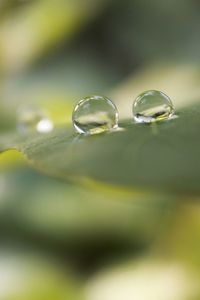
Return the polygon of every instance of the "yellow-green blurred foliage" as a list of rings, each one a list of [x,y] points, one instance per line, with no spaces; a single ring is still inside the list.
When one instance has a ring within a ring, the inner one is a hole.
[[[179,195],[139,190],[127,190],[85,179],[85,186],[63,182],[43,175],[29,167],[23,156],[12,150],[0,155],[0,300],[188,300],[200,300],[200,204],[198,195]],[[118,106],[121,120],[131,117],[131,104],[137,94],[148,89],[159,89],[170,95],[178,108],[200,100],[200,70],[199,62],[200,40],[200,2],[193,0],[162,1],[153,0],[0,0],[0,144],[7,145],[10,138],[17,135],[17,112],[28,105],[35,105],[45,111],[57,126],[69,124],[74,103],[84,96],[95,93],[106,94],[112,97]]]

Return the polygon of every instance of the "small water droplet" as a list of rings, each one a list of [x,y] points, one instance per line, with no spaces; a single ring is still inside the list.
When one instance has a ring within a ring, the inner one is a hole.
[[[116,107],[114,103],[108,98],[103,96],[93,95],[94,96],[89,96],[82,99],[78,103],[75,107],[72,115],[72,119],[74,127],[78,133],[91,134],[95,134],[114,129],[118,128],[118,112]]]
[[[162,92],[154,90],[144,92],[138,96],[133,104],[133,115],[136,122],[143,123],[149,123],[153,122],[167,119],[171,117],[174,113],[174,108],[171,100],[167,95]]]
[[[36,127],[37,131],[41,133],[48,133],[52,131],[53,129],[53,124],[51,120],[49,119],[41,119],[43,120],[39,121]]]
[[[29,107],[24,107],[19,110],[17,115],[18,119],[18,123],[17,126],[20,133],[24,134],[28,134],[34,132],[44,133],[48,133],[52,131],[54,126],[53,125],[52,121],[46,117],[45,113],[43,111],[36,107],[28,106]]]

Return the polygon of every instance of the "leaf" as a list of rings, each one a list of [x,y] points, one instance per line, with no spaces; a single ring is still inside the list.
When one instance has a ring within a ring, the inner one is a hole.
[[[159,190],[167,192],[188,193],[200,193],[200,162],[199,158],[200,148],[199,136],[200,118],[200,105],[196,104],[188,108],[184,108],[178,112],[178,117],[164,122],[155,123],[151,125],[139,124],[133,124],[132,121],[121,124],[126,130],[113,133],[108,133],[90,136],[79,135],[73,134],[72,128],[61,128],[48,135],[35,135],[31,137],[25,142],[20,143],[15,147],[23,153],[31,164],[36,168],[49,175],[63,179],[77,182],[81,181],[94,180],[109,184],[141,189],[146,188],[154,190]]]
[[[59,300],[66,299],[76,300],[81,299],[79,283],[71,273],[70,270],[64,273],[62,268],[53,260],[44,256],[45,255],[34,254],[22,247],[20,249],[14,246],[13,245],[12,250],[8,247],[2,247],[1,244],[0,261],[0,271],[1,277],[5,279],[4,284],[0,288],[0,299],[20,300],[31,299],[29,300],[47,299],[51,300],[55,299]]]
[[[106,1],[95,0],[97,1],[86,0],[83,5],[82,1],[78,0],[75,1],[65,0],[54,1],[50,0],[42,0],[38,1],[34,1],[29,5],[18,10],[7,18],[2,23],[0,27],[0,39],[1,61],[1,66],[7,71],[18,70],[26,66],[36,59],[48,49],[53,47],[63,40],[67,41],[81,29],[86,24],[92,19],[107,5]],[[16,51],[12,51],[14,47]]]
[[[54,240],[56,245],[61,240],[63,248],[65,242],[68,249],[75,247],[77,252],[81,252],[86,247],[86,240],[93,245],[96,243],[103,244],[106,238],[111,243],[117,241],[120,247],[125,244],[133,249],[136,245],[144,246],[149,243],[160,232],[161,228],[158,224],[166,225],[165,219],[168,220],[168,212],[174,210],[174,201],[162,195],[150,195],[135,193],[133,202],[133,193],[125,192],[118,189],[114,190],[95,188],[97,189],[87,189],[39,175],[28,168],[18,168],[17,170],[13,170],[4,171],[4,175],[3,180],[0,176],[0,186],[6,186],[1,189],[0,204],[0,228],[5,231],[9,228],[14,228],[15,235],[23,233],[29,236],[36,233],[43,238],[43,244],[47,239]],[[36,192],[30,193],[31,189]]]
[[[13,148],[16,148],[16,144],[23,140],[22,139],[21,137],[18,141],[18,139],[19,138],[15,136],[17,135],[13,133],[10,133],[6,134],[1,134],[0,137],[0,153]]]

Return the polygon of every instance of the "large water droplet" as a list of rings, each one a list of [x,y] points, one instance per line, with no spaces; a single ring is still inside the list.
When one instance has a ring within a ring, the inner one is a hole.
[[[171,99],[165,94],[159,91],[152,90],[144,92],[138,96],[133,104],[133,115],[136,122],[144,123],[148,123],[167,119],[171,117],[173,115],[174,111],[173,105]]]
[[[82,99],[78,103],[75,107],[72,115],[72,119],[74,127],[78,133],[91,134],[95,134],[114,129],[118,127],[118,112],[116,107],[112,101],[106,97],[102,96],[95,95],[89,96]]]
[[[31,106],[27,106],[20,109],[17,116],[18,118],[18,122],[17,126],[20,133],[25,134],[27,134],[35,132],[44,133],[48,133],[52,131],[54,126],[52,122],[46,115],[43,111],[36,107]]]

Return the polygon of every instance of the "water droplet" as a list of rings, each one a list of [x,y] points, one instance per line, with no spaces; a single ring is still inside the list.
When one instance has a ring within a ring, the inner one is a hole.
[[[52,131],[53,129],[53,124],[51,120],[47,119],[41,119],[43,120],[39,121],[36,127],[37,131],[41,133],[48,133]]]
[[[75,107],[73,112],[72,119],[74,127],[78,133],[91,134],[95,134],[104,132],[112,129],[116,129],[118,126],[118,112],[116,107],[112,101],[106,97],[102,96],[95,95],[89,96],[82,99],[78,103]]]
[[[41,110],[39,108],[35,107],[27,106],[29,107],[24,107],[19,110],[18,113],[18,122],[17,126],[20,133],[25,134],[31,133],[34,132],[44,133],[48,133],[52,131],[54,126],[53,125],[52,121],[46,117],[45,113]]]
[[[149,123],[157,121],[164,120],[169,118],[173,115],[174,111],[174,108],[171,100],[168,96],[161,92],[159,91],[152,90],[144,92],[138,96],[133,104],[133,115],[136,122],[145,123]]]

